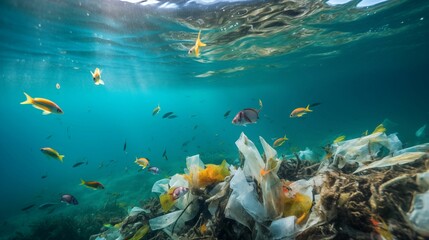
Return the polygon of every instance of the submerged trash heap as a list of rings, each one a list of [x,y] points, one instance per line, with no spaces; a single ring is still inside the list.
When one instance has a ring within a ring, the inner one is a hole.
[[[176,174],[170,178],[157,181],[153,186],[152,191],[160,194],[160,199],[150,199],[142,208],[134,207],[123,221],[105,231],[90,238],[98,240],[143,239],[325,239],[346,239],[350,238],[367,239],[413,239],[429,238],[429,143],[402,149],[402,144],[395,134],[387,135],[381,132],[377,132],[370,135],[333,144],[325,148],[326,156],[321,162],[315,162],[300,159],[297,153],[294,159],[278,159],[276,151],[260,136],[264,155],[260,154],[254,143],[243,132],[236,143],[240,153],[241,166],[231,166],[224,161],[221,165],[203,164],[198,155],[186,158],[187,167],[184,174]]]

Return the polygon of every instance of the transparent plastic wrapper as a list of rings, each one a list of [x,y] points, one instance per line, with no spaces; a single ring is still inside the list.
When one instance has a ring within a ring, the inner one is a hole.
[[[158,193],[162,194],[168,191],[168,185],[170,181],[170,179],[169,179],[165,178],[167,179],[162,179],[155,182],[152,188],[152,192]]]
[[[187,168],[189,172],[189,176],[191,176],[190,182],[189,182],[191,186],[198,186],[198,180],[199,172],[205,168],[204,164],[200,159],[199,155],[193,155],[195,156],[188,157],[186,158],[186,162]]]
[[[138,207],[133,207],[129,212],[128,216],[129,214],[129,216],[133,216],[137,215],[142,212],[146,213],[150,213],[150,210],[145,209]]]
[[[371,160],[371,156],[377,156],[382,148],[383,147],[390,151],[388,153],[392,153],[402,148],[402,144],[395,134],[391,134],[388,136],[384,133],[378,132],[370,135],[337,143],[332,145],[335,160],[339,156],[341,156],[343,160],[338,163],[338,168],[342,168],[347,163],[352,163],[357,162],[360,164],[364,161]]]
[[[276,240],[280,240],[278,239],[285,240],[292,240],[296,237],[295,236],[297,230],[295,224],[296,218],[295,216],[291,216],[289,217],[283,218],[276,220],[272,222],[269,228],[271,233],[271,239]]]
[[[252,141],[250,141],[244,133],[241,133],[240,137],[239,138],[235,143],[239,150],[243,155],[245,159],[243,169],[244,173],[246,176],[250,176],[257,180],[259,184],[261,181],[261,177],[260,172],[264,167],[264,162],[259,153],[256,147]]]
[[[283,202],[284,198],[283,190],[283,186],[281,181],[277,175],[278,170],[280,166],[280,162],[276,158],[277,153],[261,136],[260,138],[261,143],[264,150],[266,161],[265,168],[265,172],[262,177],[261,182],[261,188],[263,200],[264,205],[266,214],[269,219],[275,219],[280,218],[283,214],[283,210],[284,206]]]
[[[415,161],[424,157],[427,157],[427,154],[423,152],[406,152],[399,155],[392,157],[386,157],[380,160],[376,161],[373,162],[367,165],[364,165],[358,168],[354,173],[357,173],[367,169],[385,167],[400,164],[398,165],[405,164]]]
[[[413,204],[413,208],[408,215],[409,219],[412,224],[413,229],[417,232],[426,237],[429,237],[429,190],[428,192],[421,194],[416,194],[414,198]]]
[[[172,176],[168,184],[169,184],[170,187],[189,187],[189,183],[188,182],[184,177],[184,176],[180,174],[176,174]]]
[[[169,226],[175,222],[181,214],[182,214],[183,210],[179,210],[154,218],[149,220],[150,227],[152,230],[156,230],[165,228]]]
[[[317,160],[317,158],[313,151],[311,150],[307,147],[305,148],[307,149],[298,152],[298,155],[301,160],[307,160],[312,161]]]
[[[406,152],[424,152],[429,153],[429,143],[424,143],[426,144],[422,144],[414,146],[400,150],[396,151],[394,154],[394,156],[400,155]]]
[[[267,220],[264,207],[258,200],[254,186],[248,183],[245,176],[243,171],[240,169],[235,172],[235,174],[231,180],[230,186],[233,191],[230,197],[225,210],[225,216],[238,222],[250,228],[249,216],[253,219],[258,222],[262,222]]]

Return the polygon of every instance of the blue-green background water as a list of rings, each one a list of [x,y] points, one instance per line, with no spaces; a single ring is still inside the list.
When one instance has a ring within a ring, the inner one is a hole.
[[[335,6],[324,1],[296,2],[245,2],[209,4],[178,2],[176,8],[160,8],[161,3],[147,6],[119,1],[44,1],[2,1],[0,9],[0,91],[2,102],[0,133],[1,162],[0,171],[0,216],[2,233],[6,235],[31,222],[46,216],[46,212],[33,208],[26,212],[20,211],[26,205],[57,201],[62,193],[71,193],[79,199],[79,206],[66,206],[53,213],[73,215],[87,207],[102,207],[112,193],[121,193],[119,200],[133,206],[151,195],[150,190],[155,181],[184,170],[186,156],[200,154],[204,163],[219,163],[226,158],[232,164],[238,155],[234,142],[242,131],[256,142],[259,135],[270,142],[286,134],[290,141],[278,150],[279,154],[290,154],[292,149],[304,150],[307,146],[319,153],[322,146],[343,134],[353,138],[385,121],[389,132],[396,132],[406,146],[429,140],[415,137],[416,130],[428,122],[429,7],[426,1],[388,1],[368,7],[357,7],[359,0]],[[25,100],[24,91],[32,96],[51,99],[63,109],[64,114],[43,116],[39,110],[19,103]],[[264,105],[258,123],[244,127],[231,125],[232,117],[243,108],[258,107],[258,98]],[[135,157],[146,157],[162,171],[158,176],[138,171],[139,167],[133,163]],[[315,102],[323,103],[302,119],[289,119],[291,110]],[[208,46],[202,48],[198,58],[186,53],[193,44],[200,28],[202,39]],[[39,150],[43,147],[52,147],[65,155],[64,163],[45,157]],[[78,185],[81,179],[101,181],[107,188],[103,191],[95,191]],[[95,86],[89,73],[97,67],[101,69],[105,86]],[[177,119],[162,119],[162,115],[171,110],[178,115]],[[72,168],[73,163],[87,160],[90,164]],[[156,116],[152,116],[152,110],[159,104],[162,111]],[[165,148],[169,161],[161,157]],[[226,120],[223,116],[229,109],[231,113]],[[122,150],[126,140],[127,154]],[[59,90],[55,88],[56,82],[62,86]]]

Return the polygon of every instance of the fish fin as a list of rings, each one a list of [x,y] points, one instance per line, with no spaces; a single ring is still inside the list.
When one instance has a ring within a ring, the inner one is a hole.
[[[82,178],[81,180],[81,184],[79,185],[85,185],[85,182]]]
[[[168,212],[174,205],[175,201],[173,199],[172,195],[170,195],[167,191],[167,193],[160,195],[160,203],[162,208],[164,212]]]
[[[24,93],[26,97],[26,101],[19,103],[22,104],[33,104],[34,100],[33,102],[33,98],[26,93],[24,91]]]
[[[62,155],[59,155],[59,159],[63,164],[63,158],[66,156]]]
[[[45,110],[45,111],[42,112],[42,115],[48,115],[52,113],[50,112]]]
[[[93,77],[94,75],[94,74],[91,70],[90,72]]]
[[[310,112],[311,112],[313,111],[309,109],[310,105],[307,105],[306,109],[305,107],[305,111]]]
[[[295,116],[300,117],[301,117],[307,113],[304,112],[302,113],[300,113]]]
[[[98,82],[100,85],[104,85],[104,81],[100,79]]]
[[[263,108],[263,104],[261,99],[259,99],[259,104],[260,108],[259,111]]]

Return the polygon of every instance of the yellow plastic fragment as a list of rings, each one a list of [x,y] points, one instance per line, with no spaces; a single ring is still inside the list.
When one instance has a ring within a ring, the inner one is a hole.
[[[150,228],[148,224],[146,224],[142,226],[134,235],[130,240],[139,240],[143,238],[149,231]]]

